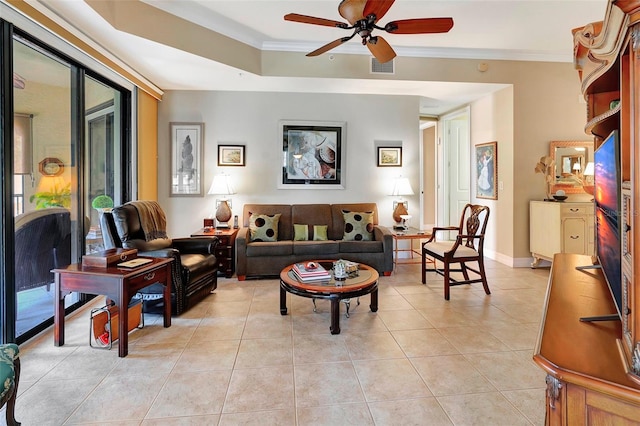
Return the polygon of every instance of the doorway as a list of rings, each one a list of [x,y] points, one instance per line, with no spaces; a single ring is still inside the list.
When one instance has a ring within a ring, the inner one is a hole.
[[[443,116],[441,120],[441,137],[442,143],[439,147],[439,162],[442,166],[439,175],[439,181],[443,183],[438,186],[438,209],[437,222],[439,226],[457,225],[464,207],[470,200],[471,193],[470,186],[471,179],[470,140],[470,107],[465,108]]]

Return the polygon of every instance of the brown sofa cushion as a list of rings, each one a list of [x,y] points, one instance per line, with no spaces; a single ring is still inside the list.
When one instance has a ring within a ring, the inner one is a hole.
[[[246,252],[246,257],[259,257],[280,256],[285,256],[293,254],[293,241],[279,241],[277,242],[253,242],[247,245]]]
[[[299,255],[309,255],[311,258],[319,254],[326,255],[331,254],[335,254],[339,253],[339,243],[335,241],[297,241],[293,243],[293,253]]]
[[[383,245],[382,241],[339,241],[339,253],[375,253],[383,251]]]

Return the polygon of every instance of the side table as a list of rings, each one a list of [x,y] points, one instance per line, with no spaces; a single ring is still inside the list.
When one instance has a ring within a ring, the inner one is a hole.
[[[71,292],[78,292],[92,294],[102,294],[114,301],[119,309],[119,317],[118,328],[119,332],[118,357],[126,357],[128,353],[128,306],[131,299],[140,289],[156,283],[163,284],[164,313],[163,313],[164,327],[171,327],[171,264],[174,260],[170,258],[153,258],[151,263],[132,269],[124,269],[113,266],[104,268],[92,267],[86,267],[81,264],[73,264],[64,268],[51,270],[55,275],[54,320],[54,346],[63,346],[65,338],[64,329],[65,320],[64,297]]]
[[[420,250],[415,249],[413,246],[413,240],[429,239],[431,236],[431,231],[424,231],[414,228],[409,228],[406,230],[401,230],[391,229],[391,232],[394,244],[394,268],[399,264],[406,264],[421,263],[422,254],[420,245]],[[410,247],[401,249],[398,246],[400,240],[409,240]],[[410,252],[410,258],[407,260],[400,261],[399,256],[400,252]],[[420,259],[418,260],[414,260],[414,254],[418,254]]]
[[[223,274],[227,278],[231,278],[235,271],[235,242],[238,231],[238,228],[201,228],[201,229],[191,234],[191,237],[214,236],[218,237],[219,242],[216,248],[215,254],[218,264],[218,271]]]

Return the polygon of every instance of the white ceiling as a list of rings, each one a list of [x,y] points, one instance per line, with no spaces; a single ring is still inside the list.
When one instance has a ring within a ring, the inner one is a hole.
[[[571,62],[573,49],[571,29],[604,19],[607,0],[500,0],[496,1],[474,0],[397,0],[380,22],[384,24],[392,20],[429,17],[454,17],[454,26],[449,33],[414,35],[382,34],[400,56],[456,58],[532,60],[537,61]],[[241,90],[342,93],[401,94],[421,95],[421,112],[436,115],[499,89],[499,85],[383,80],[359,80],[264,77],[251,74],[168,46],[115,30],[82,0],[28,0],[34,6],[68,26],[72,26],[122,60],[164,90]],[[263,50],[296,51],[302,55],[340,37],[348,36],[352,33],[340,29],[284,21],[283,16],[290,12],[343,21],[337,10],[339,0],[235,0],[229,1],[207,0],[141,0],[148,4]],[[355,38],[329,53],[370,54]]]

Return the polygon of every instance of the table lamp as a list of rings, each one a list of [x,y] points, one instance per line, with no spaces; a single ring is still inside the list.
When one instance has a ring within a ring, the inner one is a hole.
[[[595,188],[593,179],[594,173],[594,162],[588,162],[583,173],[583,177],[582,184],[584,191],[592,196],[594,195],[594,190]]]
[[[396,201],[394,201],[394,205],[393,218],[395,222],[400,223],[402,219],[401,215],[407,215],[408,201],[403,200],[401,196],[408,195],[415,195],[408,179],[400,177],[396,179],[393,190],[391,194],[393,196],[397,196],[400,198]]]
[[[208,192],[209,195],[221,195],[225,196],[234,194],[236,193],[231,183],[230,176],[223,173],[215,176],[211,186]],[[229,228],[228,222],[232,216],[232,212],[230,207],[228,198],[216,199],[217,207],[215,215],[217,222],[216,228]]]

